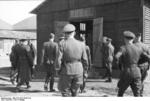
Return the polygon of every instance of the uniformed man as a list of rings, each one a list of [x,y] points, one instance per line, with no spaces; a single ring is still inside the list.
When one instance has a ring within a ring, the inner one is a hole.
[[[36,50],[34,46],[31,42],[31,39],[28,39],[28,44],[30,47],[31,51],[30,51],[33,58],[33,62],[34,64],[32,68],[31,69],[31,73],[32,79],[34,74],[35,63],[36,59],[35,61],[36,54]]]
[[[90,49],[88,45],[86,45],[85,35],[81,35],[80,37],[82,38],[80,38],[81,42],[83,42],[85,44],[86,54],[87,52],[88,64],[88,72],[91,68],[91,56]],[[81,93],[85,93],[86,91],[85,90],[86,82],[88,75],[83,74],[83,83],[80,87],[80,91]]]
[[[147,76],[147,72],[149,69],[149,60],[143,57],[141,57],[138,63],[138,65],[141,71],[141,77],[142,75],[141,79],[142,83],[142,88],[140,94],[142,96],[143,96],[144,84],[144,80],[145,80]],[[150,51],[148,47],[149,46],[147,46],[143,43],[141,41],[141,33],[137,33],[136,40],[135,41],[135,45],[139,48],[143,50],[146,54],[150,55]]]
[[[125,45],[120,48],[119,52],[117,52],[116,56],[115,56],[118,61],[119,61],[120,56],[122,59],[122,64],[123,68],[120,74],[120,79],[117,86],[118,86],[119,90],[118,91],[118,96],[123,96],[124,93],[126,89],[127,89],[130,85],[133,92],[134,96],[140,96],[141,82],[141,75],[140,70],[138,66],[138,62],[142,53],[142,50],[138,48],[138,47],[133,44],[133,39],[134,41],[135,36],[132,32],[128,31],[125,31],[123,32],[124,36]]]
[[[81,84],[83,83],[83,72],[86,72],[87,70],[88,61],[85,49],[85,45],[81,42],[77,40],[74,38],[75,32],[75,26],[71,24],[66,24],[68,25],[65,25],[63,30],[65,34],[65,40],[61,42],[59,46],[58,61],[57,60],[59,69],[60,67],[59,75],[59,79],[58,88],[62,95],[63,96],[70,96],[70,92],[71,92],[71,96],[77,96],[77,93]]]
[[[17,91],[20,91],[21,87],[20,89],[21,86],[22,85],[25,83],[26,83],[28,89],[29,88],[31,87],[29,83],[29,82],[31,79],[31,69],[33,65],[33,59],[30,52],[30,48],[28,44],[27,45],[27,40],[25,39],[21,39],[20,41],[20,45],[16,48],[14,52],[15,54],[15,60],[16,58],[15,62],[16,61],[14,65],[18,68],[18,83],[16,87],[17,87]]]
[[[114,47],[111,43],[112,39],[111,39],[107,37],[105,40],[104,44],[103,45],[103,55],[104,67],[106,68],[106,72],[103,78],[107,77],[109,78],[105,81],[107,82],[112,82],[112,67],[114,52]]]
[[[48,91],[48,85],[50,79],[50,84],[49,86],[50,92],[54,92],[55,90],[54,88],[53,90],[54,83],[55,69],[55,64],[58,48],[57,42],[56,44],[54,41],[54,37],[56,36],[52,33],[50,33],[49,37],[49,41],[44,43],[43,46],[42,55],[42,59],[41,64],[43,64],[45,68],[47,73],[46,75],[44,87],[45,90]]]
[[[15,65],[16,60],[15,62],[16,58],[15,60],[15,53],[14,52],[15,50],[19,45],[20,44],[19,39],[16,39],[15,42],[16,43],[12,46],[10,55],[11,69],[10,76],[10,80],[12,84],[15,84],[15,80],[17,80],[17,74],[18,76],[17,67]]]

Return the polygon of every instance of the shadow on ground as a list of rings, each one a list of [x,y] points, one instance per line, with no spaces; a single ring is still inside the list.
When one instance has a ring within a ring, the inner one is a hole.
[[[18,92],[17,90],[16,92],[16,87],[11,86],[7,84],[0,84],[0,90],[7,91],[15,93],[19,93]],[[19,92],[30,93],[36,93],[43,92],[45,91],[39,90],[33,90],[27,89],[22,87],[20,91]]]
[[[117,96],[117,90],[115,88],[111,88],[101,87],[97,87],[99,88],[95,88],[97,89],[99,93],[102,92],[112,96]],[[129,96],[130,96],[134,95],[133,94],[130,88],[128,89],[127,89],[125,93],[123,94]]]

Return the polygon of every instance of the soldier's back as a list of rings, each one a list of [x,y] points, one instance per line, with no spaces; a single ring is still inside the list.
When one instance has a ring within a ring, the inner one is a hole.
[[[54,59],[52,58],[56,57],[55,54],[56,56],[55,52],[56,54],[57,43],[49,41],[44,43],[45,55],[49,58]]]
[[[60,44],[61,51],[63,52],[62,62],[65,64],[65,68],[62,68],[62,72],[60,73],[65,74],[73,75],[76,74],[82,74],[83,72],[83,67],[81,61],[81,57],[82,59],[83,52],[85,52],[85,45],[81,42],[75,39],[71,38],[69,39],[68,39],[64,41]]]
[[[141,76],[140,71],[137,65],[138,62],[142,53],[142,50],[135,45],[133,44],[129,44],[131,45],[126,45],[122,47],[124,52],[123,53],[122,60],[125,71],[131,75],[133,77],[140,77]]]
[[[62,43],[64,51],[64,57],[62,57],[66,60],[64,61],[70,61],[82,59],[81,58],[84,46],[85,45],[81,42],[75,39],[69,39],[67,40]]]

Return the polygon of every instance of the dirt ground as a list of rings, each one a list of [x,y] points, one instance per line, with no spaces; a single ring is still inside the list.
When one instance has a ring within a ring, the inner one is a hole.
[[[44,82],[33,80],[31,83],[32,88],[31,86],[31,88],[27,90],[25,86],[21,87],[23,88],[23,92],[16,92],[15,87],[15,85],[12,85],[9,81],[1,80],[0,78],[0,97],[15,97],[13,96],[18,97],[61,97],[61,94],[58,92],[57,87],[57,81],[56,79],[55,86],[56,92],[50,93],[52,92],[45,92],[43,88]],[[114,78],[112,83],[107,83],[103,81],[105,80],[101,79],[89,79],[87,83],[86,89],[86,93],[79,93],[79,97],[116,97],[117,93],[116,86],[118,80]],[[150,95],[150,85],[149,83],[145,83],[145,88],[144,95],[145,97],[149,97]],[[124,96],[127,97],[133,96],[132,92],[130,88],[128,88]]]
[[[42,79],[41,74],[40,76],[38,72],[38,75],[39,79],[35,79],[31,82],[31,86],[33,86],[28,90],[23,87],[25,91],[17,93],[15,91],[15,85],[12,85],[9,81],[9,76],[10,68],[6,67],[2,66],[0,68],[0,97],[10,97],[14,96],[25,97],[61,97],[61,94],[58,92],[57,87],[57,83],[58,79],[56,77],[55,86],[56,92],[50,93],[52,92],[45,92],[43,88],[44,83],[44,79]],[[103,82],[106,80],[102,79],[98,78],[99,79],[88,79],[86,89],[86,93],[79,93],[79,97],[116,97],[117,93],[116,87],[118,80],[119,79],[113,78],[113,83],[109,83]],[[150,97],[150,79],[150,74],[147,78],[149,79],[145,82],[144,96],[146,97]],[[128,88],[124,95],[125,97],[129,97],[133,96],[132,92],[130,88]],[[6,62],[8,66],[10,65],[8,61]],[[1,63],[6,61],[2,60]],[[6,60],[8,60],[7,57]],[[116,74],[115,71],[114,74]],[[4,65],[6,66],[6,64]]]

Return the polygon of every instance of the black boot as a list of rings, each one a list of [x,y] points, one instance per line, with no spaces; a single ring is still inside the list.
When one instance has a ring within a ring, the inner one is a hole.
[[[55,92],[55,89],[53,89],[54,84],[54,80],[55,79],[51,78],[50,83],[50,92]]]

